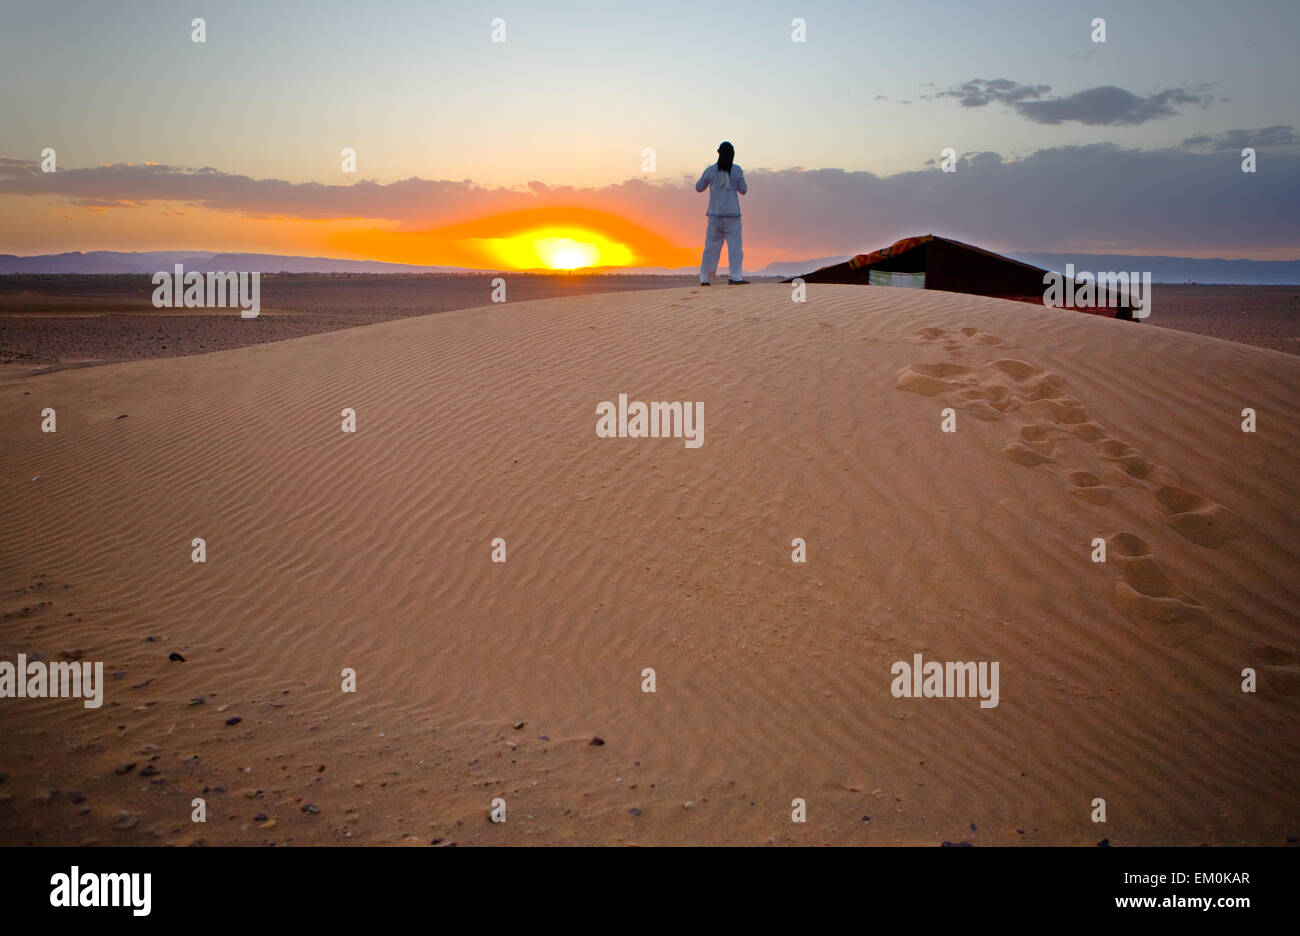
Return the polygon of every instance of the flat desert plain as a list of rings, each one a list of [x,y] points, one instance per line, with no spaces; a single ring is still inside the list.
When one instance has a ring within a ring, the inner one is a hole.
[[[688,287],[498,304],[204,354],[5,376],[1,381],[0,659],[103,661],[104,704],[92,710],[76,699],[0,699],[0,843],[805,844],[1284,844],[1300,835],[1299,417],[1300,358],[1215,338],[1020,303],[937,292],[813,284],[800,306],[785,285]],[[619,398],[703,403],[703,440],[597,437],[597,406]],[[999,699],[896,697],[893,666],[922,659],[997,663]],[[56,410],[57,431],[41,432],[43,409]],[[504,800],[507,822],[489,822],[493,800]],[[341,432],[343,409],[355,410],[356,432]],[[192,562],[194,538],[205,540],[206,562]]]
[[[0,374],[119,361],[202,354],[408,317],[482,306],[492,302],[496,273],[453,274],[262,274],[260,315],[250,322],[226,310],[154,308],[150,277],[141,275],[0,275]],[[1183,330],[1300,355],[1300,286],[1155,285],[1148,325]],[[694,286],[696,276],[621,274],[510,274],[506,276],[509,302]]]

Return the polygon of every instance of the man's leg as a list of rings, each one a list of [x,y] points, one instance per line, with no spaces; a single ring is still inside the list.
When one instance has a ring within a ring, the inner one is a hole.
[[[710,217],[707,224],[705,242],[699,274],[701,283],[708,283],[716,269],[719,261],[724,240],[724,233],[717,219]]]
[[[737,282],[743,278],[742,266],[743,258],[741,227],[741,217],[726,218],[726,239],[730,270],[730,279]]]

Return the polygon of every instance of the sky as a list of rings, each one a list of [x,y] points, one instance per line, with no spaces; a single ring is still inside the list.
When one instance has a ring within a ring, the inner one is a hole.
[[[936,232],[1004,251],[1078,251],[1265,259],[1300,259],[1300,101],[1296,97],[1300,4],[1291,0],[1102,2],[811,2],[681,3],[189,2],[3,2],[0,6],[0,253],[33,254],[78,250],[192,249],[300,254],[447,265],[524,267],[576,263],[680,267],[698,262],[706,200],[692,186],[723,138],[733,142],[751,189],[742,201],[748,269],[772,261],[852,254],[913,234]],[[1256,150],[1256,172],[1240,171],[1246,146]],[[945,147],[957,154],[955,173],[938,167]],[[205,19],[206,42],[193,42],[193,17]],[[55,150],[55,172],[40,171],[45,148]],[[1105,18],[1106,42],[1092,41],[1097,17]],[[355,150],[355,172],[343,171],[343,149]],[[791,41],[799,19],[806,41]],[[506,41],[492,41],[498,18]]]

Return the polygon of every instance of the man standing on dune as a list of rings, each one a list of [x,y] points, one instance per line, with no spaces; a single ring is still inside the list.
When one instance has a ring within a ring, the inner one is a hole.
[[[710,188],[705,243],[700,270],[701,286],[708,286],[719,261],[724,240],[727,246],[730,269],[729,284],[748,284],[742,273],[741,215],[738,196],[747,193],[747,186],[741,167],[733,163],[735,147],[729,142],[723,142],[718,149],[718,162],[706,168],[696,185],[697,193]]]

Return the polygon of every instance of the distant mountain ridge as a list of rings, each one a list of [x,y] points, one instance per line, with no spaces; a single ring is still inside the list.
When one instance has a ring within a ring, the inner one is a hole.
[[[1008,252],[1004,256],[1055,272],[1064,272],[1066,264],[1073,263],[1076,272],[1151,272],[1153,283],[1172,284],[1193,283],[1211,285],[1300,285],[1300,261],[1269,261],[1186,258],[1165,256],[1145,256],[1102,254],[1030,253]],[[777,274],[787,277],[811,272],[819,268],[848,260],[852,255],[799,261],[784,261],[771,263],[760,272]]]
[[[1019,253],[1007,255],[1017,260],[1057,272],[1064,272],[1066,263],[1073,263],[1076,272],[1150,272],[1154,283],[1177,284],[1184,283],[1236,285],[1287,285],[1300,284],[1300,261],[1269,261],[1185,258],[1165,256],[1138,256],[1103,254]]]
[[[179,262],[188,272],[239,271],[271,273],[460,273],[489,272],[463,267],[414,265],[375,261],[249,253],[217,253],[197,250],[128,252],[110,251],[74,252],[32,256],[0,255],[0,274],[147,274],[171,270]],[[1265,261],[1119,255],[1112,254],[1008,253],[1011,258],[1062,273],[1067,263],[1073,263],[1077,272],[1150,271],[1153,282],[1250,285],[1300,285],[1300,261]],[[752,275],[790,277],[849,259],[852,254],[802,260],[774,261]],[[680,275],[696,273],[697,267],[671,267],[602,268],[588,272],[607,274],[649,274]]]
[[[205,272],[324,273],[414,273],[471,272],[467,267],[425,266],[369,261],[246,253],[218,253],[192,251],[151,251],[137,252],[95,251],[33,256],[0,255],[0,274],[151,274],[162,271],[171,272],[175,264],[181,263],[187,271]]]
[[[784,277],[789,277],[811,272],[822,267],[844,262],[854,255],[844,255],[840,256],[816,258],[802,261],[778,261],[770,263],[759,272],[765,275],[774,275]]]

